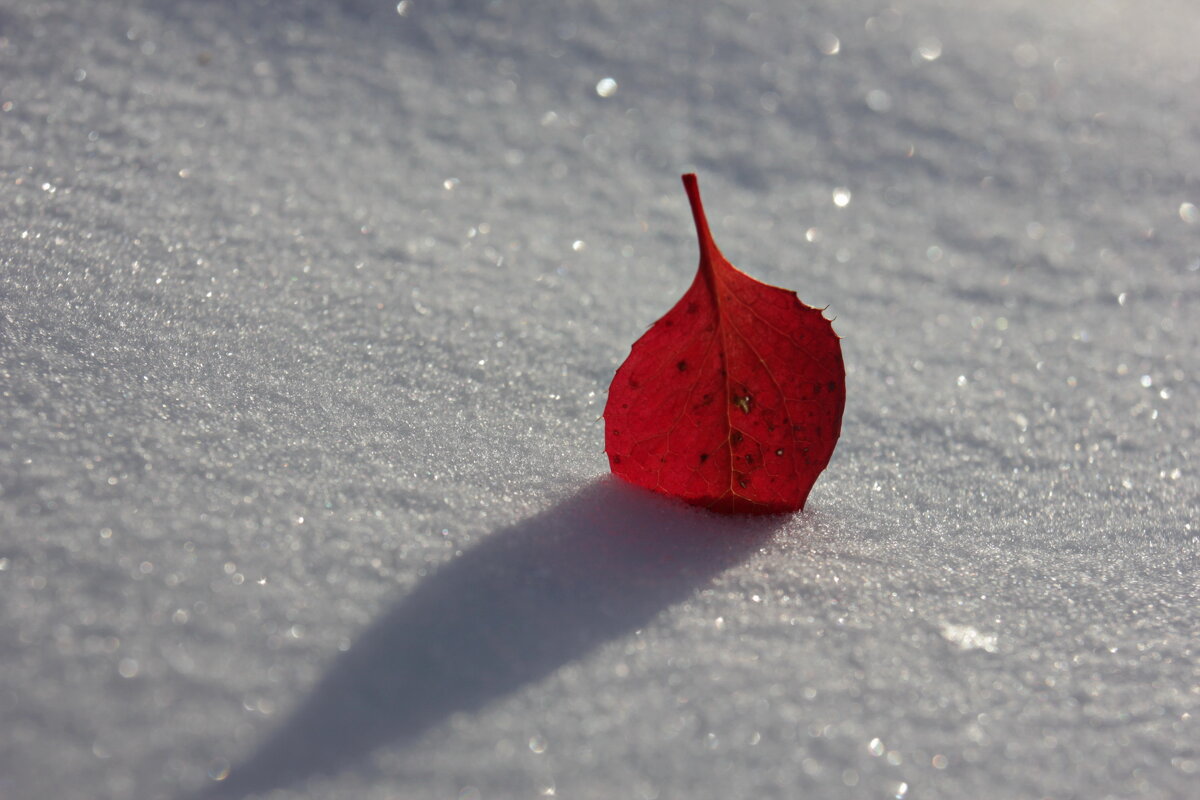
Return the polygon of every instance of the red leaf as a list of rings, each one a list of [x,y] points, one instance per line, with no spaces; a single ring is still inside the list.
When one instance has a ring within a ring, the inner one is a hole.
[[[606,426],[605,444],[613,473],[632,483],[722,513],[770,514],[801,510],[815,480],[828,463],[840,433],[845,397],[845,376],[839,338],[820,311],[801,302],[794,292],[763,284],[733,267],[722,255],[710,235],[695,174],[683,175],[699,238],[700,262],[696,278],[681,300],[635,343],[628,358],[618,369],[610,387],[604,415]]]

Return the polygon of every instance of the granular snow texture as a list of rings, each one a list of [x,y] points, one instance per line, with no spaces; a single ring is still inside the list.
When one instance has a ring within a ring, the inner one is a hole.
[[[1188,2],[710,2],[452,0],[259,2],[0,1],[0,795],[4,800],[251,797],[377,800],[845,798],[1187,798],[1200,787],[1200,489],[1197,459],[1200,323],[1200,17]],[[678,174],[699,172],[714,233],[732,262],[835,316],[849,374],[843,439],[802,514],[761,520],[716,517],[608,479],[600,414],[609,380],[635,338],[682,294],[696,269],[695,239]]]

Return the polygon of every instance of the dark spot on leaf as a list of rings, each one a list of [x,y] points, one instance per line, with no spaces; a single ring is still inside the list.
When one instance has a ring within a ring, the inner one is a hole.
[[[754,458],[752,454],[746,454],[745,457],[746,464],[749,465],[753,464]]]
[[[640,388],[640,382],[634,379],[629,379],[629,387],[635,389]]]
[[[614,464],[620,464],[621,462],[621,457],[618,455],[614,455],[610,458]]]
[[[740,444],[743,439],[743,435],[741,432],[734,430],[731,434],[730,439],[733,444]]]
[[[702,464],[708,460],[710,454],[704,453],[699,454],[699,462]]]
[[[680,360],[676,365],[677,369],[682,372],[687,370],[688,366],[686,360]]]
[[[833,381],[829,381],[827,385],[828,392],[834,392],[836,389],[836,383]]]
[[[687,313],[696,313],[698,310],[698,304],[694,302],[689,302],[687,308]]]

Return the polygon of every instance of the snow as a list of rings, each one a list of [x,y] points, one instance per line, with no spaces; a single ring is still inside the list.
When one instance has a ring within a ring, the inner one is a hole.
[[[0,778],[2,798],[382,798],[1189,797],[1200,780],[1197,414],[1200,293],[1200,21],[1186,2],[814,3],[459,2],[436,0],[253,3],[0,1]],[[763,520],[719,519],[607,479],[599,417],[610,377],[636,337],[683,293],[696,267],[695,240],[678,174],[698,171],[716,239],[734,264],[836,315],[850,387],[841,443],[801,515]]]

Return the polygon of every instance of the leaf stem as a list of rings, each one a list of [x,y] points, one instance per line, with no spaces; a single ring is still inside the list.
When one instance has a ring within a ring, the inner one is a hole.
[[[710,260],[710,256],[716,249],[703,206],[698,185],[697,177],[694,173],[682,174],[682,179],[691,207],[699,241],[701,262],[702,266]]]

